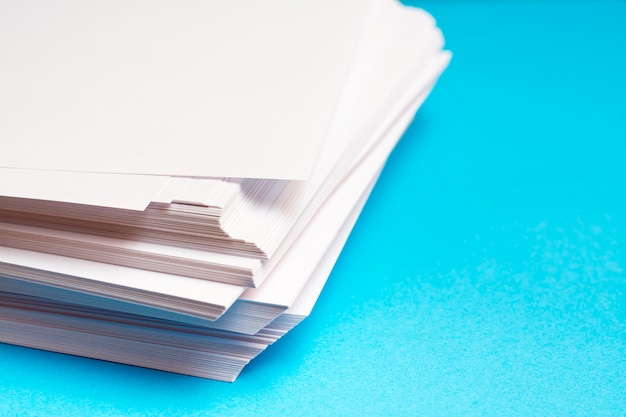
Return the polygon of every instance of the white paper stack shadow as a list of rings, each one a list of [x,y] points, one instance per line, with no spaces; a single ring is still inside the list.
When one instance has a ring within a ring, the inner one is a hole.
[[[0,39],[0,341],[15,344],[232,382],[250,360],[308,316],[387,158],[451,58],[433,19],[422,10],[402,6],[393,0],[327,0],[308,4],[288,1],[176,2],[143,0],[45,3],[36,1],[1,0],[0,26],[9,34]]]

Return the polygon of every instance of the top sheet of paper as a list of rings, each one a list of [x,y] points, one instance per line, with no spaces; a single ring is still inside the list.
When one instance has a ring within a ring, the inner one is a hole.
[[[131,174],[304,179],[310,172],[359,43],[369,3],[361,0],[323,0],[305,3],[287,0],[248,1],[244,0],[109,0],[75,1],[0,0],[0,167]]]

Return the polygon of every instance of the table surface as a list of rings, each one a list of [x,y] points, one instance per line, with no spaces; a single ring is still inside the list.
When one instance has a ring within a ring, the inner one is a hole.
[[[337,264],[312,316],[255,360],[234,384],[230,384],[0,344],[0,416],[83,416],[358,415],[624,415],[626,411],[626,95],[626,3],[622,1],[520,1],[426,0],[419,3],[436,17],[454,54],[452,63],[395,150]]]

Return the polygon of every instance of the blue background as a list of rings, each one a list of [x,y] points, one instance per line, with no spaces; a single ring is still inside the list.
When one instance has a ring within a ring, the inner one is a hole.
[[[0,416],[79,416],[360,415],[626,415],[626,121],[626,1],[430,1],[418,2],[436,17],[455,56],[450,66],[391,157],[311,317],[254,361],[233,385],[0,344]]]

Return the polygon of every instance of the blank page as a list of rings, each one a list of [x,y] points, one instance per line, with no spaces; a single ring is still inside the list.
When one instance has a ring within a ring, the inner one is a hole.
[[[131,174],[302,179],[308,176],[327,128],[361,36],[370,2],[359,0],[322,0],[314,2],[233,0],[229,1],[102,0],[78,1],[0,0],[0,167]]]

